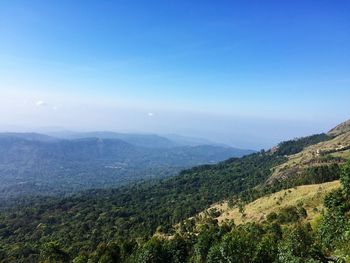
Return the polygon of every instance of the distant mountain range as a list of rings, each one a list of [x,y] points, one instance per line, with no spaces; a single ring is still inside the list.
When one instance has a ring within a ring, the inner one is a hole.
[[[89,138],[112,139],[119,139],[134,145],[143,147],[152,148],[168,148],[180,146],[195,146],[208,145],[221,146],[226,148],[231,146],[220,143],[217,143],[206,139],[180,135],[176,134],[167,134],[163,135],[149,134],[125,133],[121,133],[106,131],[83,132],[63,131],[55,132],[51,132],[43,133],[50,136],[59,138],[64,139],[74,139]]]
[[[121,140],[136,146],[151,148],[169,148],[179,146],[181,145],[176,142],[161,136],[153,134],[138,134],[118,133],[106,131],[86,132],[71,132],[67,131],[65,132],[53,132],[48,134],[51,136],[64,139],[80,139],[91,138],[108,139],[112,139]]]
[[[65,132],[48,135],[33,133],[0,133],[0,197],[8,197],[29,194],[49,194],[70,193],[78,190],[116,186],[143,179],[176,175],[182,169],[202,164],[218,162],[231,157],[239,157],[254,152],[249,150],[244,150],[215,144],[201,145],[202,140],[178,136],[173,139],[151,134],[127,134],[108,132],[95,132],[83,133]]]

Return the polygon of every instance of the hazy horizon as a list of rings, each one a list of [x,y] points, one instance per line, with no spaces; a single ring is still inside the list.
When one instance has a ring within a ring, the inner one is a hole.
[[[185,128],[174,131],[160,130],[158,131],[130,129],[98,129],[98,127],[93,128],[67,128],[55,126],[41,126],[34,127],[15,125],[0,125],[0,132],[17,132],[22,133],[31,132],[45,134],[52,136],[56,133],[58,134],[71,133],[107,132],[123,133],[128,134],[152,134],[166,137],[173,135],[182,136],[195,139],[202,139],[214,143],[224,144],[228,146],[253,150],[268,149],[283,141],[314,134],[327,132],[338,124],[337,123],[330,127],[322,127],[322,124],[318,127],[311,126],[306,123],[299,125],[305,125],[298,127],[306,132],[297,133],[293,130],[292,132],[288,132],[288,127],[296,128],[295,123],[280,123],[280,125],[274,133],[269,133],[270,136],[258,137],[254,135],[254,127],[250,127],[253,124],[241,125],[247,130],[243,131],[244,130],[238,126],[234,125],[226,129],[233,134],[225,133],[227,134],[211,132],[207,130],[203,131],[186,129]],[[266,126],[271,123],[265,120],[257,128],[261,131],[265,131],[262,129],[270,129]],[[278,123],[274,122],[273,123],[276,127]],[[254,123],[255,125],[259,125],[259,123]]]
[[[178,1],[169,4],[162,1],[124,1],[99,3],[92,1],[4,1],[0,5],[0,130],[39,130],[44,127],[58,127],[62,129],[77,131],[101,131],[166,134],[173,133],[181,135],[203,138],[241,148],[255,149],[268,148],[283,140],[327,131],[336,125],[350,118],[349,102],[350,94],[350,22],[348,18],[350,4],[346,1],[300,1],[291,2],[271,1],[238,1],[202,2]]]

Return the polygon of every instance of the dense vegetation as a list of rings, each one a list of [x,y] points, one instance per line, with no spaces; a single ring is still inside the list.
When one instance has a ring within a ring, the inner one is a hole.
[[[342,188],[331,193],[326,198],[324,204],[327,209],[322,218],[311,225],[305,221],[306,211],[301,204],[295,207],[287,207],[276,213],[269,214],[263,223],[249,223],[237,226],[231,221],[219,226],[213,216],[216,212],[209,212],[205,216],[183,221],[178,227],[176,234],[169,236],[160,235],[147,239],[138,239],[116,238],[113,234],[114,230],[107,231],[104,227],[102,216],[114,220],[113,214],[100,214],[90,239],[96,242],[95,247],[87,243],[78,241],[80,235],[88,235],[88,224],[95,224],[87,219],[85,228],[76,224],[76,229],[75,233],[63,232],[55,233],[55,240],[43,238],[33,245],[28,242],[54,230],[47,224],[54,224],[55,217],[51,218],[49,222],[42,223],[36,227],[35,231],[27,234],[28,241],[24,244],[17,243],[11,245],[4,243],[0,256],[4,262],[118,262],[209,262],[336,262],[344,262],[349,260],[350,239],[348,233],[350,222],[348,215],[350,211],[350,162],[342,169],[341,178]],[[10,214],[8,219],[1,225],[2,240],[13,241],[6,224],[12,219],[18,227],[24,227],[24,222]],[[96,241],[96,235],[102,231],[106,235],[103,240]],[[71,214],[71,220],[78,220]],[[66,227],[61,224],[61,229]]]
[[[332,137],[326,134],[322,133],[323,134],[318,134],[301,138],[296,139],[283,142],[278,145],[277,149],[277,153],[281,155],[289,155],[297,153],[301,151],[306,147],[312,145],[331,139]]]
[[[79,240],[79,246],[86,242],[88,247],[94,247],[100,242],[111,238],[140,237],[150,237],[158,227],[162,227],[165,231],[169,231],[173,224],[191,216],[215,202],[254,186],[262,182],[271,174],[270,168],[283,161],[284,157],[261,152],[241,158],[234,159],[215,165],[202,166],[184,171],[178,176],[155,182],[144,183],[131,186],[107,190],[90,190],[65,199],[33,200],[33,204],[27,209],[27,203],[20,209],[16,208],[8,213],[4,220],[9,225],[7,242],[11,242],[13,237],[15,244],[19,241],[24,242],[30,241],[33,233],[40,231],[34,235],[41,239],[58,239],[65,244],[74,242],[75,238]],[[42,232],[36,227],[41,224],[51,230]]]
[[[339,179],[341,170],[340,164],[336,163],[332,163],[330,164],[324,164],[317,166],[312,166],[308,168],[301,174],[297,176],[285,179],[285,180],[276,181],[272,184],[263,184],[253,188],[250,188],[238,194],[236,199],[246,202],[250,202],[258,198],[266,195],[272,193],[285,189],[301,185],[318,184],[333,181]]]
[[[232,148],[212,145],[180,146],[162,137],[147,135],[123,135],[104,133],[95,133],[87,135],[114,136],[113,139],[107,138],[87,138],[71,140],[64,140],[38,134],[0,134],[0,199],[27,195],[30,194],[53,195],[70,193],[85,189],[115,187],[142,179],[159,178],[175,175],[183,169],[205,163],[216,163],[231,157],[238,157],[251,152]],[[127,142],[114,137],[127,139]]]
[[[319,240],[326,240],[328,232],[323,236],[319,235],[308,225],[302,223],[306,213],[302,207],[290,208],[277,215],[271,215],[265,223],[236,226],[231,222],[220,226],[209,216],[198,220],[192,219],[186,220],[213,203],[235,195],[246,193],[266,180],[272,173],[271,168],[287,160],[279,151],[262,151],[242,158],[234,158],[215,165],[206,165],[183,171],[177,176],[154,182],[143,183],[107,190],[90,190],[65,198],[34,198],[23,203],[19,200],[17,205],[0,213],[0,257],[5,262],[67,262],[71,261],[76,262],[275,262],[306,262],[306,258],[311,262],[324,261],[337,246],[327,247]],[[346,178],[348,170],[344,169],[342,178]],[[305,147],[304,140],[300,140],[301,148]],[[290,146],[281,144],[279,148],[283,153],[283,147]],[[152,237],[155,232],[161,233],[159,237]],[[181,222],[175,231],[173,226]],[[298,145],[299,140],[293,142]]]

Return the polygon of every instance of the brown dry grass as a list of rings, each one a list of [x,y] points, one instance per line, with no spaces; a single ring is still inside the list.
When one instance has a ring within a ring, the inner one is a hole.
[[[308,215],[307,220],[312,221],[317,216],[323,208],[323,200],[326,194],[340,186],[339,180],[327,183],[301,186],[280,191],[260,198],[251,203],[247,204],[245,207],[245,216],[243,217],[239,212],[238,208],[229,209],[226,201],[221,204],[216,204],[211,207],[222,211],[221,215],[217,218],[220,222],[233,219],[236,224],[254,221],[258,222],[264,219],[270,212],[276,212],[280,209],[287,206],[295,206],[302,201],[304,207],[307,211]]]

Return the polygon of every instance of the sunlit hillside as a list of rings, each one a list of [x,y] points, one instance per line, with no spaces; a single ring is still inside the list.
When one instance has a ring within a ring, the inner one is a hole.
[[[230,208],[227,201],[222,202],[214,205],[207,210],[216,209],[221,213],[217,218],[220,222],[233,219],[236,224],[240,224],[250,222],[260,222],[266,219],[267,215],[273,212],[278,212],[283,208],[290,206],[296,206],[301,205],[307,210],[307,220],[312,221],[317,216],[318,216],[323,209],[323,200],[326,194],[335,189],[339,188],[340,184],[339,181],[328,182],[328,183],[309,185],[305,185],[287,189],[265,196],[245,205],[243,213],[240,212],[238,207]]]

